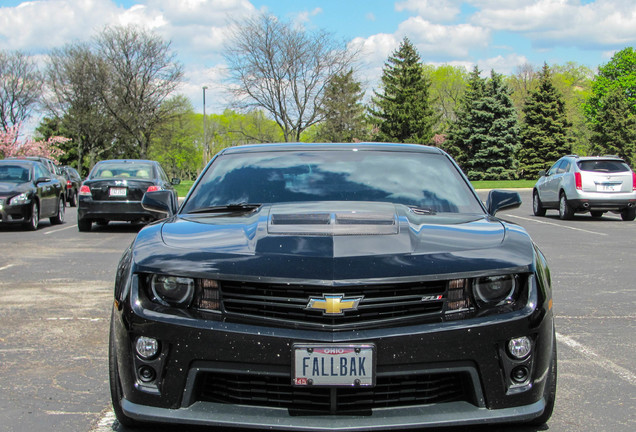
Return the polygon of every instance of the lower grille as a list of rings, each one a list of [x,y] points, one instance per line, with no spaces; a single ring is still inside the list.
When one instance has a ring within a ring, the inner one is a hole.
[[[358,413],[378,408],[399,407],[412,406],[459,401],[473,401],[473,390],[468,373],[411,374],[396,376],[378,376],[374,388],[346,388],[296,387],[291,385],[289,377],[227,373],[205,372],[198,375],[196,397],[197,401],[248,405],[272,408],[288,408],[292,413],[313,414],[345,414]]]

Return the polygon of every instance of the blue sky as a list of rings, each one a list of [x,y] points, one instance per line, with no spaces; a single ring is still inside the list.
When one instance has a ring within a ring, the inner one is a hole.
[[[88,40],[107,25],[141,24],[169,40],[186,70],[185,81],[179,92],[188,96],[197,110],[202,111],[201,86],[207,86],[206,108],[208,112],[221,112],[228,104],[225,66],[221,55],[229,32],[229,22],[264,11],[310,30],[325,29],[345,44],[360,50],[359,79],[364,82],[368,94],[376,87],[385,61],[406,35],[415,44],[424,62],[436,65],[449,64],[470,69],[476,64],[486,75],[491,69],[504,74],[512,74],[525,62],[539,68],[544,62],[551,64],[579,63],[594,69],[610,60],[613,53],[627,46],[636,46],[636,1],[630,0],[168,0],[0,0],[0,49],[18,49],[34,55],[43,65],[48,52],[67,43]]]

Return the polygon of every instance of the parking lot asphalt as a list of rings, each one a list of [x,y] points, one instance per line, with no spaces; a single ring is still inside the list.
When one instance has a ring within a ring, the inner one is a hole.
[[[113,223],[106,227],[95,227],[88,233],[77,232],[76,209],[67,207],[65,225],[51,225],[44,219],[38,232],[27,232],[15,227],[0,227],[0,431],[130,431],[116,422],[110,408],[107,359],[108,328],[116,263],[140,227],[124,223]],[[572,221],[561,221],[553,210],[541,219],[532,215],[530,190],[521,190],[523,205],[518,209],[502,212],[499,216],[526,228],[548,259],[552,274],[557,331],[559,370],[556,409],[546,429],[511,427],[481,428],[490,431],[619,431],[636,430],[636,272],[634,245],[636,222],[623,222],[618,215],[609,214],[597,221],[586,215],[578,215]],[[187,430],[168,427],[164,430]],[[480,192],[484,201],[487,191]]]

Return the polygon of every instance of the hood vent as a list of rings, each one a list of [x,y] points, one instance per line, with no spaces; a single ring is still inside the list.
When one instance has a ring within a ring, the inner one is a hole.
[[[398,234],[397,216],[394,209],[390,211],[373,211],[341,210],[330,212],[277,213],[273,208],[268,223],[268,232],[272,234],[307,235],[325,235],[329,236],[348,235],[383,235]]]

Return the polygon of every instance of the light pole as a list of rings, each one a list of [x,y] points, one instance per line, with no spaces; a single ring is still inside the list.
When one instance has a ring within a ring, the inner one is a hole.
[[[203,86],[202,88],[203,92],[203,127],[204,149],[204,156],[203,165],[205,166],[209,157],[209,150],[207,141],[206,112],[206,107],[205,98],[207,86]]]

